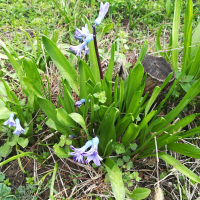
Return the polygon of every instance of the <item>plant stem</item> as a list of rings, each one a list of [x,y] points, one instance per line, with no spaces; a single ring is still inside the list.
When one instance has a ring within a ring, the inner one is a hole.
[[[98,50],[96,37],[96,33],[95,26],[93,28],[93,32],[94,42],[96,55],[98,63],[100,75],[100,78],[103,79],[103,74],[101,64]]]

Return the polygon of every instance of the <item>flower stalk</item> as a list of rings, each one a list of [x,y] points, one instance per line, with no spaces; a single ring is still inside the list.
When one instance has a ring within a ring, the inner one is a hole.
[[[96,30],[94,25],[93,30],[93,36],[94,40],[93,38],[94,42],[95,50],[98,63],[100,75],[100,78],[103,79],[103,74],[101,65],[100,58],[97,45],[96,34]]]

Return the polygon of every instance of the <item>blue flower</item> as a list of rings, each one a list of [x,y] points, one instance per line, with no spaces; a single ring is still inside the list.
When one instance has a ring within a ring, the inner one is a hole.
[[[101,1],[100,8],[100,9],[98,17],[95,21],[95,25],[99,25],[105,16],[107,12],[109,7],[109,3],[107,1],[104,5]]]
[[[72,152],[69,154],[74,156],[73,159],[74,162],[78,161],[79,163],[83,162],[81,163],[84,164],[83,154],[87,148],[88,149],[92,144],[92,141],[90,140],[88,141],[87,141],[85,145],[83,147],[79,148],[75,148],[71,145],[70,144],[71,149],[75,152]]]
[[[2,124],[5,125],[9,125],[10,128],[12,126],[16,127],[16,124],[13,118],[14,118],[14,113],[11,113],[9,119]]]
[[[92,39],[93,41],[93,35],[89,33],[88,27],[86,23],[85,27],[82,27],[82,32],[81,30],[77,28],[75,32],[75,39],[79,39],[77,40],[82,41],[83,39],[83,43],[77,46],[70,46],[70,50],[74,51],[76,54],[77,57],[78,55],[81,59],[81,53],[84,47],[85,49],[85,54],[88,54],[89,53],[89,49],[88,49],[87,45]]]
[[[20,121],[17,117],[17,119],[15,119],[16,127],[15,131],[12,133],[15,134],[18,136],[21,132],[22,134],[26,131],[21,127],[20,122]]]
[[[79,109],[80,107],[84,102],[85,104],[85,99],[82,99],[78,101],[75,103],[75,107],[76,105]]]
[[[81,155],[86,156],[87,156],[86,164],[87,163],[89,163],[92,159],[94,163],[98,166],[102,165],[101,164],[100,161],[104,160],[98,155],[98,151],[96,150],[98,150],[98,146],[99,140],[97,136],[96,137],[92,139],[92,145],[91,149],[87,152],[85,152]]]
[[[75,35],[75,39],[78,39],[80,41],[86,40],[85,39],[89,34],[90,36],[90,33],[88,29],[88,25],[86,23],[85,27],[82,27],[82,30],[81,30],[77,28],[76,27]]]

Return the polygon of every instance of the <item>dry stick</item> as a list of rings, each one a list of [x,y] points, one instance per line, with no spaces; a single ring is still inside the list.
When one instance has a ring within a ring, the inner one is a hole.
[[[100,78],[103,79],[103,74],[101,64],[98,50],[96,37],[96,33],[95,26],[93,28],[93,33],[94,43],[96,55],[98,63],[100,75]]]

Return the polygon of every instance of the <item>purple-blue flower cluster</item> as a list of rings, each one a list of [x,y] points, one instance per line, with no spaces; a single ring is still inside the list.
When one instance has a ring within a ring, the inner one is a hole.
[[[85,27],[82,27],[82,30],[81,30],[77,28],[76,27],[75,35],[75,39],[78,39],[81,43],[83,40],[83,43],[77,46],[70,46],[70,50],[74,51],[76,54],[77,57],[78,55],[81,59],[81,53],[84,48],[85,50],[85,55],[88,54],[89,54],[89,50],[87,46],[88,43],[92,40],[93,40],[93,35],[91,34],[90,33],[88,29],[88,25],[86,23]]]
[[[85,104],[85,99],[82,99],[78,101],[75,103],[75,107],[76,105],[79,109],[80,107],[84,102]]]
[[[85,145],[83,147],[79,148],[74,148],[72,145],[70,146],[71,148],[74,152],[72,152],[69,154],[74,156],[73,159],[74,162],[78,161],[80,163],[84,164],[85,162],[88,163],[91,161],[92,161],[98,166],[102,165],[101,164],[100,161],[104,160],[98,155],[98,146],[99,140],[97,136],[91,140],[87,141]],[[90,147],[92,148],[88,151],[85,151]],[[84,157],[87,157],[86,161],[84,161]]]
[[[83,28],[81,29],[76,28],[76,31],[74,32],[75,36],[74,37],[81,42],[83,41],[83,43],[77,46],[70,46],[70,50],[74,51],[76,54],[77,57],[78,55],[81,59],[81,53],[84,48],[85,50],[85,55],[88,54],[89,54],[89,47],[88,49],[87,45],[92,39],[93,41],[93,34],[90,34],[89,29],[88,31],[88,26],[86,23],[85,27],[81,27]],[[95,21],[95,26],[100,24],[103,19],[105,16],[107,12],[109,7],[109,3],[107,1],[104,5],[101,1],[100,8],[100,9],[98,17]]]
[[[9,119],[2,124],[5,125],[9,125],[9,127],[14,126],[12,127],[16,127],[13,133],[14,134],[16,134],[18,136],[21,132],[22,134],[26,131],[21,127],[20,122],[20,121],[17,117],[14,121],[14,113],[11,113]]]
[[[109,7],[109,3],[107,1],[104,5],[101,1],[100,5],[100,9],[98,17],[95,21],[95,25],[99,25],[105,16],[107,12]]]

